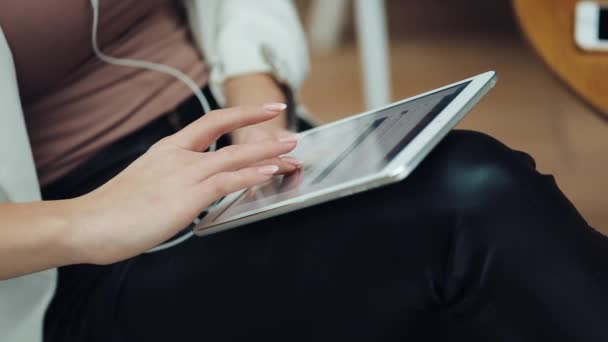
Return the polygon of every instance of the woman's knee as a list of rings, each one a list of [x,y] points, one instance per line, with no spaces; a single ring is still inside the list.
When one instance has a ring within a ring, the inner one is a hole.
[[[454,206],[464,208],[478,208],[490,202],[494,202],[500,196],[522,190],[530,186],[537,177],[534,160],[527,154],[513,150],[497,140],[485,134],[471,131],[455,130],[448,135],[429,157],[427,163],[422,165],[419,171],[424,173],[432,192],[441,198],[443,203],[448,203]]]

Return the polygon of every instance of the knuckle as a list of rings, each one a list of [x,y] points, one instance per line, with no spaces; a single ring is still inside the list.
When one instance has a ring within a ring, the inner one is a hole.
[[[241,147],[232,145],[233,146],[228,146],[222,149],[221,153],[227,158],[232,160],[233,159],[237,158],[240,153],[241,149]]]
[[[214,196],[221,196],[227,193],[226,190],[226,186],[224,182],[222,182],[222,177],[217,176],[211,184],[211,191]]]
[[[231,177],[231,185],[234,187],[239,187],[239,188],[244,184],[246,180],[245,171],[238,171],[240,172],[235,172],[230,175]]]
[[[252,111],[252,106],[237,106],[239,107],[235,107],[235,116],[237,116],[239,118],[243,118],[248,116],[253,110]]]
[[[263,161],[266,162],[270,164],[273,164],[279,166],[286,164],[279,158],[277,157],[273,157],[265,160]]]
[[[241,106],[235,107],[233,120],[240,123],[245,122],[254,115],[259,112],[259,108],[256,106],[249,105],[247,106]]]
[[[171,135],[163,138],[162,138],[153,144],[150,148],[150,150],[161,149],[171,145],[173,140],[172,135]]]
[[[220,129],[225,122],[225,117],[227,116],[223,114],[221,110],[213,110],[203,116],[202,120],[204,121],[206,126],[211,126],[215,130]]]
[[[202,117],[203,120],[207,120],[208,121],[213,120],[222,116],[221,110],[217,110],[217,109],[209,112]]]
[[[214,176],[212,184],[212,191],[215,195],[219,196],[228,194],[230,192],[232,180],[232,175],[229,173],[219,173]]]

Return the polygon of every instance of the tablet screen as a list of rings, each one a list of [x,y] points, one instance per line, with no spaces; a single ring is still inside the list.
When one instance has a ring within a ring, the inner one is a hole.
[[[230,205],[214,215],[213,221],[217,223],[228,221],[256,209],[275,204],[325,188],[331,187],[347,182],[375,174],[387,165],[412,141],[415,136],[439,114],[469,83],[463,83],[452,87],[351,120],[338,123],[326,128],[313,131],[302,136],[295,150],[290,154],[305,163],[301,170],[286,176],[277,176],[266,183],[246,190]]]

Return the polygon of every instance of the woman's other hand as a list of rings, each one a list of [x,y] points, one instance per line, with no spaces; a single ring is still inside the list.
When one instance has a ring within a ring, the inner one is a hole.
[[[71,210],[74,214],[70,242],[81,262],[104,264],[115,262],[134,256],[169,239],[186,226],[209,205],[227,194],[267,181],[281,169],[288,170],[296,167],[279,157],[295,149],[298,137],[294,135],[274,139],[270,138],[226,147],[214,152],[203,152],[211,143],[224,134],[240,128],[272,120],[281,114],[286,106],[280,103],[273,103],[260,106],[237,107],[214,111],[197,120],[179,132],[161,140],[117,176],[96,190],[73,201]]]
[[[224,91],[226,99],[226,104],[229,108],[233,106],[252,105],[268,102],[283,102],[286,100],[285,95],[275,80],[270,74],[260,73],[244,75],[228,79],[224,85]],[[286,129],[287,125],[287,118],[284,112],[273,119],[257,124],[239,128],[231,133],[232,141],[234,145],[253,143],[257,143],[262,141],[279,139],[293,135],[293,133]],[[300,168],[302,164],[299,160],[284,156],[282,164],[277,164],[280,168],[277,174],[285,174],[290,173]]]

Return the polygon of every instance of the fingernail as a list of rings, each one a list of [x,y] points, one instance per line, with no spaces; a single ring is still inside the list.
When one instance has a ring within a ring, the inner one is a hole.
[[[299,134],[293,133],[289,133],[291,134],[285,134],[280,137],[279,136],[279,141],[287,143],[287,142],[291,143],[293,142],[297,142],[300,138]]]
[[[284,156],[280,157],[280,159],[285,162],[296,166],[300,166],[303,165],[303,162],[295,158],[288,156]]]
[[[276,114],[283,111],[287,108],[287,105],[283,103],[268,103],[263,105],[263,109],[264,109],[266,113],[271,114]]]
[[[268,166],[264,166],[258,167],[258,172],[265,175],[273,175],[278,172],[279,168],[278,166],[274,165],[266,165]]]

